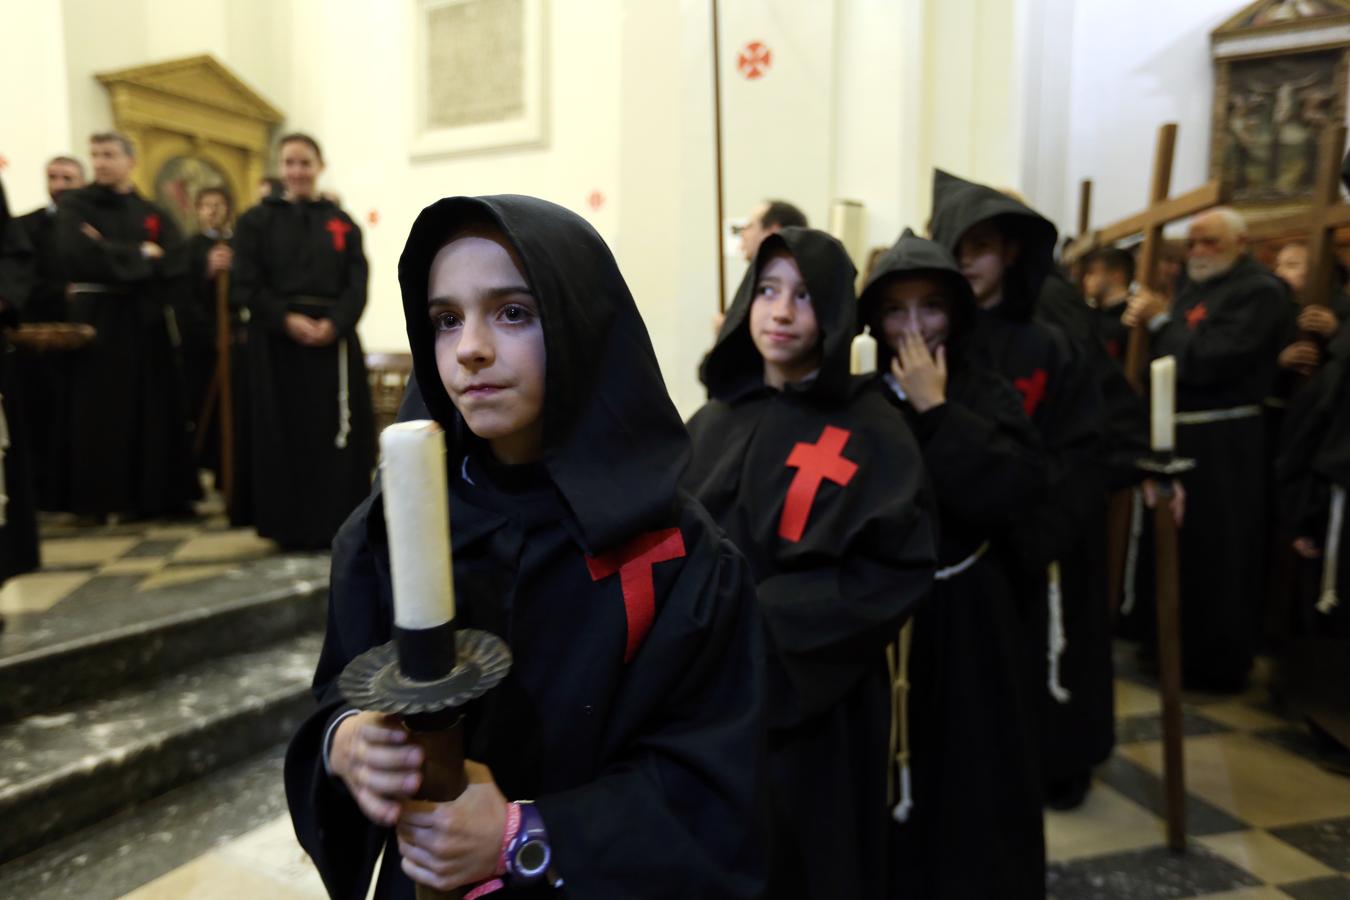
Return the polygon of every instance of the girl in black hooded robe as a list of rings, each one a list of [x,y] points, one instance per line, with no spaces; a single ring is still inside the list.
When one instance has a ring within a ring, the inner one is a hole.
[[[872,378],[850,377],[850,343],[857,330],[853,266],[840,243],[822,232],[792,226],[764,240],[704,365],[710,400],[689,422],[695,450],[687,484],[749,559],[768,632],[770,790],[773,818],[769,896],[869,900],[886,894],[891,826],[886,790],[890,697],[885,647],[930,588],[936,556],[934,528],[921,457],[913,436]]]
[[[424,210],[413,225],[399,268],[415,377],[427,410],[446,430],[458,625],[490,630],[508,641],[515,661],[508,679],[469,711],[465,749],[491,776],[449,807],[468,824],[485,791],[496,815],[506,798],[535,800],[563,888],[529,887],[511,895],[592,898],[752,898],[762,892],[762,653],[749,570],[703,509],[678,487],[690,453],[687,435],[664,387],[647,332],[607,246],[586,221],[559,207],[532,197],[445,198]],[[363,898],[380,849],[385,852],[376,897],[412,898],[409,870],[424,880],[438,863],[418,840],[427,809],[395,791],[370,806],[359,806],[348,787],[361,781],[340,759],[347,709],[335,679],[352,657],[391,638],[392,607],[387,536],[378,484],[335,539],[328,631],[313,687],[319,704],[292,741],[285,766],[288,799],[298,835],[334,897]],[[542,411],[515,435],[535,434],[533,453],[499,459],[508,438],[481,439],[468,425],[484,412],[469,395],[489,383],[513,397],[542,391]],[[432,262],[470,236],[484,237],[508,256],[511,283],[486,280],[465,265],[454,270],[472,289],[429,298],[443,284]],[[538,327],[543,362],[534,382],[513,372],[503,350],[508,334]],[[361,727],[360,738],[397,746],[396,726],[382,719]],[[494,861],[504,834],[489,825],[487,851]],[[492,350],[470,339],[483,328],[500,335]]]
[[[900,807],[892,896],[933,898],[1042,898],[1046,889],[1042,807],[1032,696],[1024,677],[1027,667],[1016,602],[1005,559],[995,548],[1023,509],[1042,500],[1047,468],[1040,440],[1023,409],[1022,398],[1004,378],[970,359],[966,347],[975,312],[975,296],[949,254],[940,246],[908,232],[878,260],[859,302],[861,316],[879,339],[882,379],[919,441],[942,521],[937,574],[930,599],[914,615],[908,670],[908,765],[913,781],[912,806]]]
[[[1028,630],[1030,677],[1037,688],[1047,803],[1063,809],[1079,805],[1089,787],[1092,767],[1106,759],[1114,745],[1114,692],[1105,558],[1107,501],[1102,449],[1106,418],[1100,379],[1076,344],[1063,330],[1037,317],[1037,304],[1053,265],[1054,225],[1010,196],[938,170],[934,182],[932,237],[958,260],[980,303],[970,343],[972,358],[1006,377],[1023,396],[1024,408],[1040,434],[1050,460],[1049,489],[1043,502],[1027,507],[1009,538]],[[996,272],[987,267],[993,256],[1002,256]]]

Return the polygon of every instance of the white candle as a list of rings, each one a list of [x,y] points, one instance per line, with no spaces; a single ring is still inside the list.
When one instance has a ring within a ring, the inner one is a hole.
[[[393,424],[383,431],[380,438],[383,501],[390,551],[396,626],[409,630],[425,630],[453,620],[455,613],[452,573],[444,435],[439,425],[427,419]]]
[[[1152,361],[1150,370],[1151,378],[1151,446],[1154,451],[1167,452],[1175,450],[1175,409],[1176,363],[1175,357],[1169,356]]]
[[[865,328],[863,332],[854,337],[851,346],[851,373],[855,375],[864,375],[874,373],[877,368],[877,343],[870,333],[870,329]]]

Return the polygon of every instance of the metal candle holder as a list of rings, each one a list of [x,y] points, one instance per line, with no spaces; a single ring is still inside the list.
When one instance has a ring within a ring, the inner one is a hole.
[[[1135,461],[1136,468],[1149,474],[1170,477],[1174,477],[1191,471],[1196,468],[1196,460],[1177,456],[1172,452],[1151,451],[1150,455],[1140,458]]]

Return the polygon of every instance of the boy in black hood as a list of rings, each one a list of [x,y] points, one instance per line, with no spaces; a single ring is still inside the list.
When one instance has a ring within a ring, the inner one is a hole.
[[[936,550],[932,514],[915,439],[871,379],[850,376],[850,343],[857,331],[853,265],[839,242],[822,232],[792,226],[764,239],[705,364],[710,401],[689,421],[694,450],[688,485],[749,559],[769,633],[768,691],[771,794],[774,820],[769,897],[842,897],[871,900],[885,895],[891,828],[886,798],[889,691],[885,647],[931,586]]]
[[[1113,686],[1104,554],[1106,503],[1104,475],[1099,459],[1105,423],[1100,385],[1083,353],[1062,330],[1037,318],[1037,301],[1053,268],[1054,226],[1020,202],[996,190],[937,171],[934,183],[932,237],[955,257],[975,293],[979,307],[970,344],[971,357],[1006,377],[1023,394],[1024,408],[1041,435],[1051,463],[1047,501],[1026,508],[1011,541],[1030,633],[1029,666],[1041,700],[1041,743],[1049,803],[1062,809],[1079,805],[1090,784],[1091,767],[1107,758],[1114,743]]]
[[[909,231],[879,259],[859,302],[861,317],[879,338],[888,393],[918,437],[942,522],[937,574],[931,598],[914,616],[908,671],[908,747],[901,747],[913,776],[912,805],[900,826],[892,896],[936,898],[981,897],[1042,898],[1045,890],[1040,759],[1036,756],[1035,701],[1026,679],[1028,664],[1007,559],[996,548],[1024,509],[1041,502],[1048,468],[1039,437],[1023,409],[1022,398],[1003,377],[972,360],[967,348],[975,316],[975,296],[949,253]],[[909,774],[900,769],[902,787]]]
[[[422,760],[396,721],[348,709],[335,687],[337,676],[355,655],[390,638],[392,612],[388,544],[379,488],[345,523],[334,543],[329,626],[313,687],[320,706],[301,727],[288,752],[285,783],[296,830],[334,897],[364,898],[377,856],[385,851],[376,896],[411,899],[414,881],[446,890],[503,875],[501,857],[513,800],[533,799],[562,889],[505,878],[514,895],[613,898],[752,898],[762,891],[762,652],[750,578],[744,560],[678,484],[688,459],[688,438],[662,383],[648,335],[608,247],[583,219],[553,204],[527,197],[447,198],[425,209],[412,228],[399,270],[416,381],[422,393],[404,405],[409,413],[422,407],[446,429],[458,624],[495,632],[510,644],[515,663],[507,680],[469,711],[465,734],[471,786],[449,805],[415,801]]]

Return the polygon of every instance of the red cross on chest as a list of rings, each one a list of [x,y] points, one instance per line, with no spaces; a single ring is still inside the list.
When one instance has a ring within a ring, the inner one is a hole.
[[[607,553],[585,559],[592,582],[603,580],[618,571],[627,621],[627,636],[624,663],[631,661],[652,626],[655,615],[655,592],[653,568],[656,564],[685,557],[686,550],[682,535],[677,527],[646,533]]]
[[[351,229],[351,225],[335,217],[328,220],[324,227],[331,234],[334,250],[338,252],[344,252],[346,245],[346,235]]]
[[[143,223],[147,241],[154,243],[158,242],[160,237],[161,223],[160,218],[156,213],[151,213],[144,218]]]
[[[802,537],[816,496],[823,481],[827,480],[842,487],[849,483],[857,471],[857,464],[843,456],[842,452],[851,435],[850,431],[833,426],[826,426],[816,444],[797,443],[788,456],[786,467],[798,469],[788,489],[780,518],[778,535],[785,540],[797,543]]]
[[[1023,396],[1024,409],[1028,417],[1033,416],[1044,398],[1048,382],[1048,377],[1044,369],[1036,369],[1030,376],[1014,379],[1013,385]]]
[[[1205,303],[1201,302],[1186,312],[1185,317],[1187,325],[1190,330],[1194,330],[1199,324],[1207,318],[1208,312]]]

